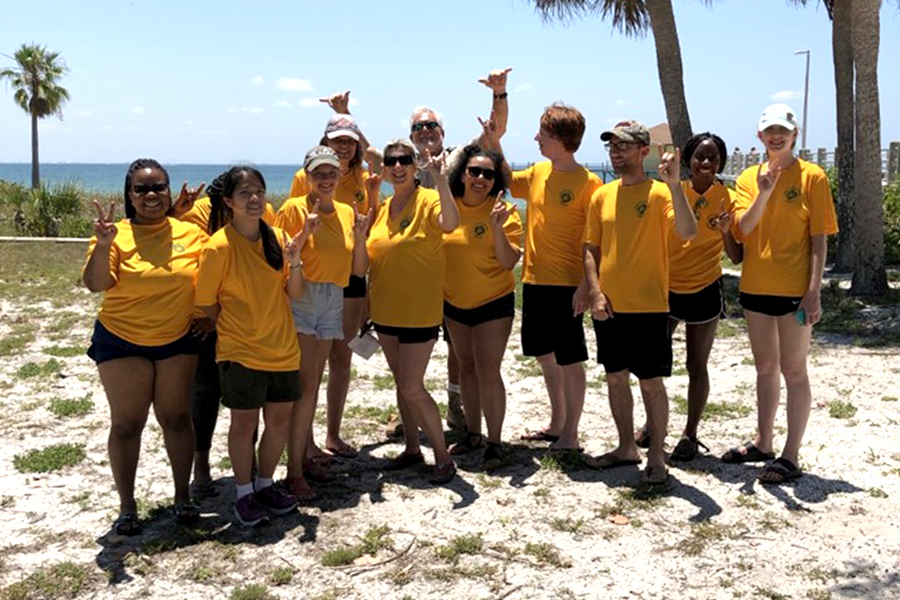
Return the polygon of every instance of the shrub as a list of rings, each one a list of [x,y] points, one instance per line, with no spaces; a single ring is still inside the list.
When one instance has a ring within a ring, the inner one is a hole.
[[[23,473],[44,473],[61,470],[66,467],[73,466],[81,462],[86,457],[84,444],[57,444],[41,449],[31,449],[23,455],[15,455],[14,460],[14,465],[17,470]]]
[[[891,265],[896,265],[900,264],[900,181],[896,181],[884,188],[884,225],[885,263]]]
[[[13,218],[16,234],[22,236],[47,237],[68,236],[83,237],[91,234],[91,223],[87,217],[85,195],[82,187],[72,181],[54,185],[42,184],[39,188],[29,189],[17,184],[4,184],[0,189],[0,205],[8,205],[15,210]]]

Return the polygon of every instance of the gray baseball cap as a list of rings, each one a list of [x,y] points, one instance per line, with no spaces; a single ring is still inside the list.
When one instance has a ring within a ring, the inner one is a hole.
[[[359,128],[355,122],[354,118],[349,115],[339,114],[331,117],[328,122],[325,129],[325,135],[328,139],[332,139],[343,136],[347,136],[359,142],[361,136]]]
[[[340,168],[340,161],[336,152],[332,149],[326,146],[319,145],[312,148],[307,152],[304,162],[304,170],[309,173],[319,166],[324,164]]]
[[[629,142],[635,142],[645,146],[650,144],[650,133],[647,127],[635,120],[627,120],[617,123],[612,130],[602,132],[600,138],[603,142],[608,141],[613,137],[615,137],[622,141]]]

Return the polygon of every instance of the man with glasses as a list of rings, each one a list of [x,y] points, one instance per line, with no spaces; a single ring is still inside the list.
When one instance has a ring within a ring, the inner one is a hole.
[[[650,428],[651,444],[642,481],[649,484],[663,484],[668,478],[663,447],[668,421],[668,401],[663,379],[671,374],[672,351],[668,320],[668,236],[675,233],[685,240],[693,239],[697,231],[696,221],[682,190],[680,179],[680,151],[664,154],[660,145],[659,181],[649,179],[642,164],[650,149],[650,131],[641,123],[630,120],[621,122],[600,136],[609,152],[611,164],[620,178],[599,189],[591,199],[585,231],[584,270],[597,341],[598,359],[606,371],[610,406],[619,437],[618,447],[612,451],[587,461],[590,466],[600,469],[639,464],[641,460],[633,435],[633,399],[629,381],[631,372],[638,378]],[[580,298],[579,309],[587,308]]]
[[[453,147],[444,147],[444,130],[441,114],[428,107],[421,106],[414,109],[410,119],[410,139],[420,153],[420,164],[416,176],[422,186],[435,189],[435,182],[425,166],[426,154],[444,159],[447,173],[462,159],[462,151],[465,145]],[[496,124],[498,139],[506,130],[508,115],[508,95],[506,88],[508,74],[513,68],[492,70],[487,77],[478,80],[491,90],[493,95],[491,117]],[[447,423],[451,429],[465,430],[465,417],[461,399],[459,383],[459,369],[449,337],[445,336],[448,346],[448,400]],[[482,145],[483,140],[481,136],[472,140],[470,144]]]

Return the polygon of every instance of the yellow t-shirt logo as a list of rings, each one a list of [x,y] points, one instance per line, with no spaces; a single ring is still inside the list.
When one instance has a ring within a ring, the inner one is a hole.
[[[365,198],[365,196],[361,190],[356,190],[354,197],[355,197],[357,202],[364,202]]]
[[[182,244],[178,243],[174,243],[172,247],[173,251],[177,253],[182,253],[185,251],[185,247]]]
[[[648,208],[648,203],[645,201],[641,201],[635,206],[635,210],[639,218],[642,218],[646,212]]]
[[[564,206],[571,202],[574,198],[574,194],[569,190],[563,190],[560,194],[560,203]]]
[[[407,228],[410,225],[411,221],[408,217],[403,219],[400,223],[400,228],[403,229]]]
[[[474,226],[473,230],[476,237],[481,238],[485,234],[487,230],[486,226],[482,223],[479,223]]]
[[[796,187],[792,186],[786,190],[784,196],[788,202],[792,202],[798,198],[801,194],[800,190]]]

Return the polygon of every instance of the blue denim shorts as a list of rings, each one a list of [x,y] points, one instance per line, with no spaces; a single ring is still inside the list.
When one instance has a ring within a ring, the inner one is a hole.
[[[299,333],[314,335],[320,339],[344,339],[342,320],[344,289],[331,283],[323,283],[307,282],[305,292],[300,300],[291,302],[292,312],[295,330]]]

